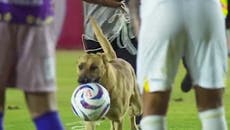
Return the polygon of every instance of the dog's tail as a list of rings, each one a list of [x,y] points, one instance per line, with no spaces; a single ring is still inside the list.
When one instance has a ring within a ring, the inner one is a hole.
[[[114,50],[111,45],[111,44],[108,40],[103,33],[101,28],[99,26],[96,21],[93,17],[90,17],[90,21],[94,32],[98,41],[102,48],[104,52],[108,58],[109,60],[113,60],[113,59],[117,58],[116,54]]]

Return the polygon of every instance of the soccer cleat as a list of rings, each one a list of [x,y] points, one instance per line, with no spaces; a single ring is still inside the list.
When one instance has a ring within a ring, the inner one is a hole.
[[[191,90],[192,86],[192,80],[190,74],[187,72],[181,84],[181,90],[184,92],[189,92]]]

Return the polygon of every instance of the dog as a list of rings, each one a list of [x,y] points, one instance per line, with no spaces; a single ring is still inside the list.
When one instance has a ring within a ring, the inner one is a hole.
[[[86,54],[81,57],[78,64],[78,80],[79,84],[87,83],[91,82],[95,82],[99,83],[105,87],[109,93],[110,97],[111,103],[110,109],[105,117],[111,120],[111,130],[122,130],[123,125],[123,121],[126,113],[128,112],[130,118],[131,124],[131,130],[139,130],[135,122],[135,116],[142,113],[141,101],[141,97],[137,85],[135,73],[131,65],[123,59],[117,58],[116,54],[107,38],[106,38],[101,29],[97,23],[94,18],[91,17],[90,20],[94,32],[96,37],[102,48],[104,52],[102,53],[90,54]],[[86,130],[96,130],[95,122],[86,122]]]

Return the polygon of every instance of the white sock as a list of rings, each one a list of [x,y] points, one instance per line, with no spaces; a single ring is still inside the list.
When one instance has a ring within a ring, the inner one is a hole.
[[[205,111],[199,113],[199,115],[202,125],[202,130],[228,130],[227,125],[225,117],[225,112],[223,107],[218,108]]]
[[[165,116],[155,115],[150,115],[152,116],[147,116],[142,118],[141,123],[140,121],[141,130],[166,130],[166,120]]]

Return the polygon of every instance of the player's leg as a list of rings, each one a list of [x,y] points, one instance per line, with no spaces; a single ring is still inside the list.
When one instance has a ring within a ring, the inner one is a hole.
[[[46,25],[37,27],[29,26],[21,26],[19,25],[17,29],[18,35],[18,46],[20,49],[18,50],[19,54],[18,60],[19,62],[17,68],[18,78],[17,83],[20,88],[24,90],[27,103],[31,116],[35,124],[37,130],[62,130],[64,129],[60,120],[57,107],[57,102],[55,94],[56,86],[56,77],[55,73],[56,69],[55,64],[55,53],[56,39],[54,39],[53,31],[50,29],[50,25]]]
[[[176,15],[180,8],[178,3],[173,3],[176,1],[169,1],[165,2],[148,0],[142,2],[141,7],[141,28],[139,38],[139,42],[137,58],[137,77],[139,86],[141,91],[143,91],[143,117],[140,124],[142,130],[166,130],[167,128],[166,118],[167,114],[167,110],[170,97],[172,83],[173,83],[178,67],[179,62],[182,54],[184,40],[182,35],[181,24],[181,14]],[[162,6],[157,6],[160,4]]]
[[[0,77],[2,77],[0,80],[0,130],[3,130],[3,119],[4,115],[5,101],[5,87],[6,87],[4,82],[7,81],[2,78],[6,78],[5,79],[7,78],[2,75],[4,75],[7,73],[3,73],[3,67],[2,67],[4,63],[3,62],[1,59],[1,55],[0,58]],[[1,46],[2,46],[1,42],[0,45]],[[1,48],[0,50],[1,52]]]
[[[4,111],[5,97],[5,90],[4,89],[0,87],[0,130],[3,130],[3,121]]]
[[[199,116],[201,120],[202,124],[202,130],[227,130],[227,125],[225,117],[225,111],[223,105],[223,97],[224,89],[207,89],[197,86],[195,87],[194,87],[196,95],[196,99],[197,105],[199,112]]]
[[[25,92],[27,104],[34,122],[36,122],[35,123],[37,130],[62,130],[64,129],[61,123],[60,118],[57,111],[56,97],[54,92],[40,92],[42,93],[34,92]]]
[[[154,92],[148,93],[150,92],[144,92],[143,95],[143,101],[144,99],[143,106],[143,118],[141,121],[141,129],[146,130],[164,130],[168,129],[165,127],[167,126],[166,121],[166,115],[171,91],[167,91],[163,92]]]
[[[4,115],[5,101],[5,90],[4,81],[3,83],[2,79],[0,79],[0,130],[3,130],[3,119]],[[2,65],[0,60],[0,67]],[[0,71],[0,75],[2,74]],[[0,69],[1,72],[2,69]]]
[[[15,76],[14,74],[15,69],[16,53],[16,46],[14,41],[11,36],[11,32],[12,28],[8,24],[0,22],[0,62],[0,102],[0,130],[3,130],[3,124],[5,105],[6,87],[9,85],[14,86],[15,84],[13,77]]]
[[[227,127],[224,110],[223,97],[224,79],[227,68],[227,48],[224,21],[224,17],[222,14],[219,3],[217,2],[202,3],[198,0],[194,0],[190,3],[196,5],[196,7],[191,8],[191,4],[187,6],[186,9],[187,14],[185,19],[193,17],[193,21],[188,20],[187,23],[190,35],[190,42],[186,48],[186,60],[193,80],[196,97],[197,105],[202,126],[202,130],[227,130]],[[192,10],[200,11],[198,13],[192,12]],[[202,17],[206,15],[208,17]]]
[[[186,73],[182,81],[181,86],[181,90],[184,92],[189,92],[192,88],[192,78],[191,78],[189,70],[186,64],[185,57],[183,57],[182,60],[183,64],[185,68]]]

